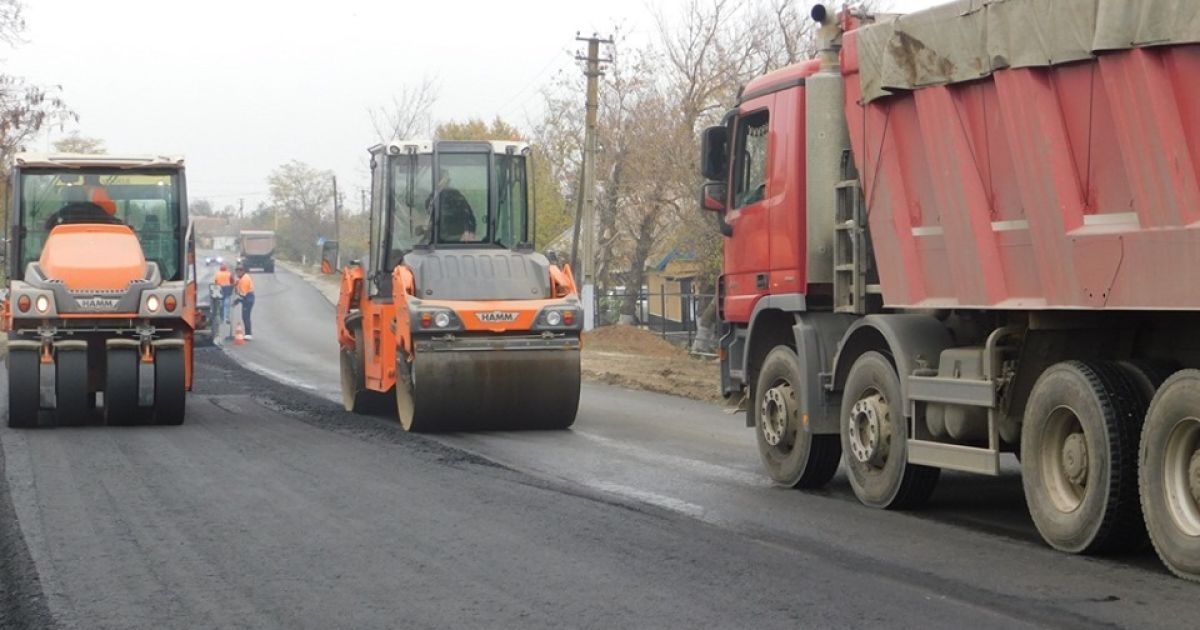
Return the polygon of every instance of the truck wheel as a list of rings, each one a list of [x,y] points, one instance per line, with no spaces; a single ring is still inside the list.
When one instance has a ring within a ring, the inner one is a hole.
[[[1053,365],[1040,376],[1031,393],[1025,411],[1021,439],[1023,485],[1030,514],[1042,538],[1054,548],[1073,553],[1086,553],[1133,548],[1144,540],[1145,533],[1138,511],[1137,464],[1138,437],[1145,411],[1137,384],[1117,364],[1098,361],[1069,361]]]
[[[91,407],[88,389],[88,375],[87,354],[86,350],[58,350],[56,354],[56,396],[54,416],[55,423],[60,426],[78,426],[86,423],[91,413]]]
[[[265,265],[263,269],[265,273],[275,273],[275,266],[273,262],[270,262]]]
[[[836,472],[842,453],[839,435],[814,435],[809,429],[807,418],[802,418],[799,395],[804,379],[795,352],[786,346],[778,346],[768,354],[760,369],[754,391],[754,403],[746,412],[752,416],[760,456],[769,476],[778,484],[801,488],[820,488],[827,484]]]
[[[182,348],[158,348],[155,353],[155,377],[154,400],[152,423],[160,425],[182,425],[185,419],[186,399],[184,353]]]
[[[137,424],[142,413],[138,408],[138,372],[139,354],[135,348],[117,348],[106,350],[106,371],[104,395],[104,409],[103,413],[106,424],[111,425]]]
[[[1194,581],[1200,581],[1200,369],[1179,371],[1162,385],[1150,406],[1142,432],[1139,459],[1141,504],[1147,529],[1154,548],[1165,565],[1177,576]]]
[[[7,426],[11,428],[32,428],[38,426],[40,403],[40,368],[39,355],[36,350],[10,350],[7,359],[8,383],[8,413]]]
[[[1133,382],[1141,396],[1144,405],[1148,407],[1159,387],[1173,374],[1178,370],[1178,366],[1172,362],[1159,360],[1138,359],[1129,361],[1121,361],[1117,364]]]
[[[841,440],[852,488],[861,502],[869,506],[887,509],[907,509],[919,507],[927,501],[935,487],[941,471],[937,468],[908,464],[907,459],[907,425],[901,402],[899,377],[891,362],[879,352],[867,352],[858,358],[851,368],[844,388],[841,410]]]

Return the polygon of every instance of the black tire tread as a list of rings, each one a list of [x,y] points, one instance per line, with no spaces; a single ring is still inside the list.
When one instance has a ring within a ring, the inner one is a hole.
[[[1149,400],[1145,400],[1141,386],[1116,362],[1086,362],[1087,367],[1091,368],[1094,381],[1101,389],[1095,390],[1103,393],[1101,399],[1112,411],[1104,414],[1105,428],[1112,448],[1109,455],[1113,458],[1110,467],[1110,497],[1105,523],[1098,532],[1093,547],[1095,552],[1114,552],[1131,550],[1143,545],[1147,536],[1141,512],[1137,468],[1140,437]]]
[[[40,367],[38,354],[34,351],[23,350],[21,351],[10,351],[7,360],[9,396],[7,426],[14,429],[33,428],[39,425],[40,395],[38,384],[40,379]]]

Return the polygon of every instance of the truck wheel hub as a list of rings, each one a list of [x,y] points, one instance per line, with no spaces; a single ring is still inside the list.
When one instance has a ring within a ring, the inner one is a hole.
[[[849,420],[848,433],[851,453],[857,461],[880,469],[886,464],[887,452],[890,446],[890,414],[886,400],[878,393],[861,399],[853,406]]]
[[[1068,479],[1073,485],[1082,486],[1086,484],[1088,473],[1087,448],[1083,433],[1076,432],[1069,435],[1064,441],[1062,449],[1062,459],[1064,471]]]
[[[795,396],[793,388],[788,383],[781,383],[765,392],[760,414],[761,418],[761,431],[766,442],[772,446],[777,446],[783,441],[788,428],[791,417],[795,412]]]

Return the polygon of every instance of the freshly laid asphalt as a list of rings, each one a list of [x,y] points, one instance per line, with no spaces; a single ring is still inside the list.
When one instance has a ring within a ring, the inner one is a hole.
[[[714,406],[671,397],[585,384],[577,423],[570,431],[419,436],[404,433],[392,418],[347,415],[335,401],[338,382],[331,304],[296,275],[256,273],[255,339],[243,346],[200,349],[186,424],[180,427],[98,427],[0,431],[0,627],[143,628],[180,627],[722,627],[1194,627],[1200,589],[1168,575],[1148,552],[1120,558],[1086,558],[1056,553],[1040,543],[1025,514],[1020,482],[1011,463],[999,479],[947,474],[925,510],[907,513],[881,512],[857,505],[842,475],[822,493],[773,488],[759,473],[752,432]]]

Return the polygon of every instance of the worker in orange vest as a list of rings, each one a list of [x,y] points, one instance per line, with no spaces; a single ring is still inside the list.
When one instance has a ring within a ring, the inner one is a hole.
[[[90,202],[102,208],[109,216],[115,216],[116,212],[116,204],[109,195],[105,187],[99,183],[98,175],[86,175],[84,179]]]
[[[254,287],[253,282],[245,267],[239,265],[237,269],[238,278],[235,287],[238,296],[235,302],[241,304],[242,309],[241,312],[245,332],[244,339],[251,340],[252,336],[251,314],[255,301]]]
[[[234,287],[234,280],[233,275],[227,264],[222,263],[214,276],[213,284],[217,285],[220,289],[222,300],[222,311],[220,315],[224,322],[229,324],[232,298]]]

